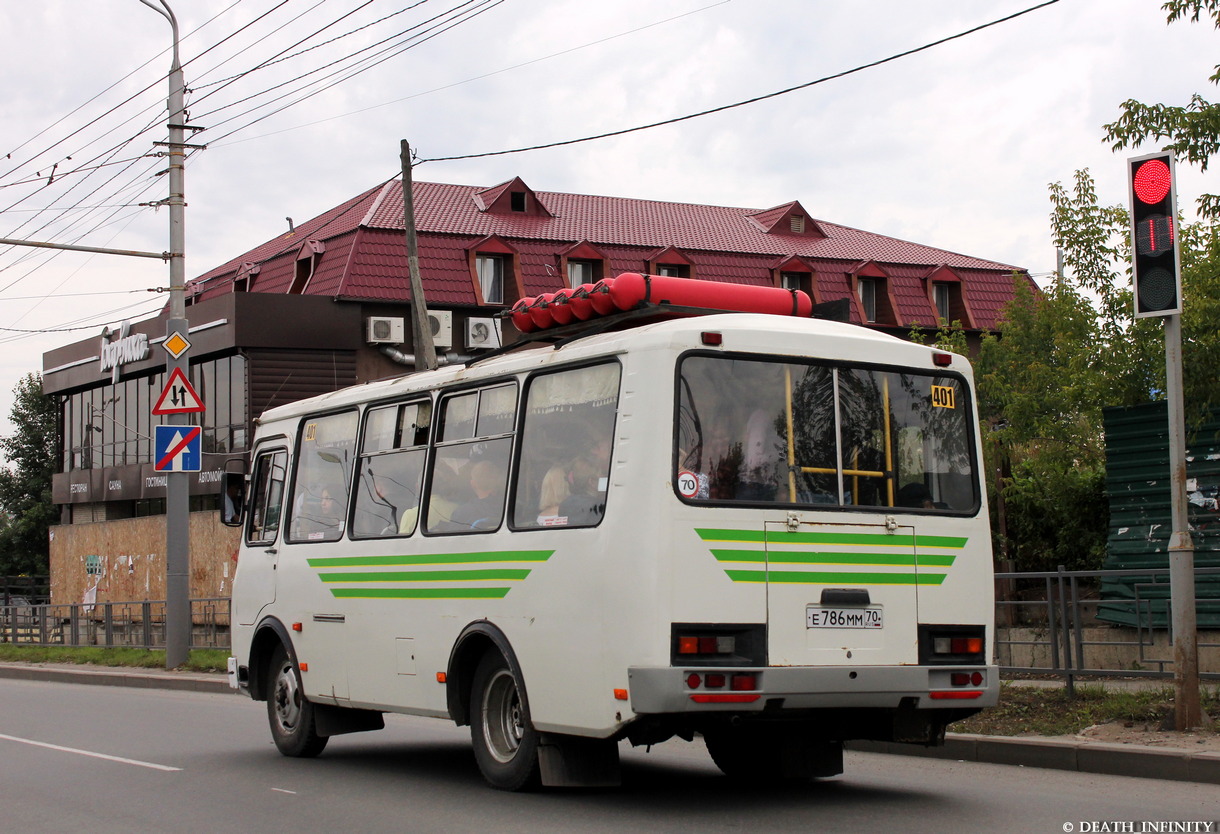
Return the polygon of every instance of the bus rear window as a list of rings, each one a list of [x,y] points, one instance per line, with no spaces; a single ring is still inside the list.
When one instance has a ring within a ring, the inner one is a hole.
[[[897,370],[698,356],[686,357],[680,368],[676,442],[675,489],[688,501],[721,501],[821,506],[898,508],[916,511],[973,512],[979,504],[968,391],[960,378]]]

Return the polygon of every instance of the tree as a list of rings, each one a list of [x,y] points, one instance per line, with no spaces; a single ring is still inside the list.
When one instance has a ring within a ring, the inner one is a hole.
[[[1019,569],[1098,568],[1104,558],[1108,527],[1102,409],[1107,406],[1140,404],[1164,397],[1165,365],[1161,318],[1133,319],[1130,280],[1130,234],[1127,210],[1120,206],[1101,207],[1090,174],[1078,170],[1071,190],[1058,183],[1050,185],[1052,237],[1062,256],[1064,271],[1040,294],[1018,279],[1014,298],[1002,313],[1001,336],[985,335],[975,364],[997,551],[1016,561]],[[1183,329],[1186,403],[1197,420],[1217,405],[1216,369],[1220,366],[1220,224],[1198,223],[1182,227]]]
[[[0,439],[0,449],[8,458],[11,466],[0,470],[0,565],[0,575],[47,574],[49,562],[48,528],[58,520],[52,499],[51,486],[57,452],[55,401],[43,395],[41,376],[29,373],[13,388],[14,402],[10,415],[14,428],[13,434]]]
[[[1186,105],[1147,104],[1129,99],[1121,105],[1122,113],[1116,121],[1104,126],[1107,141],[1115,151],[1135,146],[1150,139],[1171,139],[1162,149],[1174,152],[1177,157],[1206,170],[1210,159],[1220,148],[1220,104],[1210,103],[1196,93]],[[1169,24],[1188,16],[1192,22],[1198,22],[1204,12],[1212,18],[1216,27],[1220,29],[1220,0],[1169,0],[1161,6],[1168,14]],[[1204,219],[1220,219],[1220,195],[1203,194],[1197,201],[1199,216]],[[1220,66],[1216,66],[1216,72],[1208,79],[1214,84],[1220,84]]]

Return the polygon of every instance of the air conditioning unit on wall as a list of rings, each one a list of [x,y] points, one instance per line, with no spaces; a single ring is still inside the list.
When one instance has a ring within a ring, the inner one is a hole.
[[[469,350],[485,350],[499,348],[501,343],[500,321],[494,318],[472,318],[466,320],[466,330],[465,347]]]
[[[370,344],[400,344],[404,342],[404,318],[397,317],[371,316],[366,321],[366,342]]]
[[[428,315],[435,347],[440,348],[449,348],[453,347],[452,324],[452,311],[429,311]]]

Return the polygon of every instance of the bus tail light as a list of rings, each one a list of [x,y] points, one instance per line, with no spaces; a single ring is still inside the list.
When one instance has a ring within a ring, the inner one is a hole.
[[[753,691],[757,689],[757,677],[753,674],[734,674],[731,679],[731,689],[734,691]]]
[[[687,624],[673,623],[671,627],[671,666],[705,665],[716,666],[765,666],[765,625],[719,624]]]
[[[921,665],[984,665],[986,661],[985,626],[951,625],[933,625],[921,624],[918,628],[919,654]]]

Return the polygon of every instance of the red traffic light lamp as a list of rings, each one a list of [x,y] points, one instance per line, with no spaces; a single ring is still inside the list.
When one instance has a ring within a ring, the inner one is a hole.
[[[1171,153],[1160,152],[1128,160],[1132,226],[1132,262],[1136,317],[1177,315],[1181,313],[1181,289],[1174,181],[1174,159]]]

